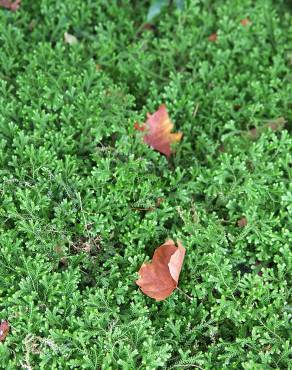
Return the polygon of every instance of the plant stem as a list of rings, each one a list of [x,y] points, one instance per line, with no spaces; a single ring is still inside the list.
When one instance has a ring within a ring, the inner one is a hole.
[[[194,298],[186,293],[181,289],[178,287],[177,288],[178,290],[186,296],[189,300],[193,301],[194,299]]]

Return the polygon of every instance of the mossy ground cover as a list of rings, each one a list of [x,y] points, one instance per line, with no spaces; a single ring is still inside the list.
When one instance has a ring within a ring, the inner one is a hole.
[[[292,54],[291,3],[282,1],[252,0],[187,1],[184,11],[168,8],[154,21],[155,28],[146,30],[141,27],[146,18],[149,2],[92,0],[53,0],[23,1],[20,10],[15,13],[0,9],[0,319],[10,321],[11,330],[4,343],[0,343],[0,366],[4,369],[135,369],[184,368],[213,369],[287,369],[291,360],[290,333],[291,308],[289,278],[291,271],[291,224],[289,218],[292,209],[291,164],[292,79],[291,74]],[[163,302],[157,302],[143,295],[135,284],[138,269],[168,237],[182,240],[187,252],[180,280],[180,290]],[[154,112],[162,102],[166,104],[177,131],[185,134],[170,160],[143,144],[140,135],[132,129],[135,121],[143,122],[147,111]],[[266,127],[266,123],[283,116],[287,122],[284,129],[274,131]],[[74,34],[80,41],[74,45],[64,44],[64,32]],[[215,43],[207,39],[215,31],[218,37]],[[252,23],[245,26],[239,22],[248,17]],[[255,127],[259,134],[255,137],[248,132]],[[237,224],[244,217],[247,225]]]

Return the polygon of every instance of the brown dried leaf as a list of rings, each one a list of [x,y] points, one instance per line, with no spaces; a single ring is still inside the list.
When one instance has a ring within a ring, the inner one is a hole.
[[[147,121],[141,126],[137,123],[134,124],[134,129],[145,132],[144,139],[143,137],[145,143],[152,147],[152,148],[169,157],[171,153],[171,144],[180,141],[182,137],[182,133],[171,133],[173,128],[173,124],[170,120],[165,106],[163,103],[155,113],[151,114],[147,113]]]
[[[165,299],[172,294],[172,293],[177,286],[185,254],[185,249],[179,241],[177,248],[172,240],[167,240],[166,242],[155,250],[151,263],[143,264],[139,271],[139,278],[136,282],[144,294],[159,301]]]
[[[252,23],[249,18],[245,18],[241,20],[240,23],[245,27],[251,25]]]
[[[208,40],[211,42],[216,42],[218,37],[216,32],[212,34],[208,37]]]
[[[0,342],[3,341],[4,341],[8,334],[10,329],[10,325],[9,325],[8,321],[5,321],[5,320],[1,322],[0,327]]]
[[[16,11],[18,10],[20,6],[21,0],[16,0],[13,2],[10,0],[0,0],[0,7],[2,7],[10,10],[15,12]]]
[[[246,217],[243,217],[237,221],[237,223],[238,227],[242,228],[246,226],[247,226],[248,222]]]

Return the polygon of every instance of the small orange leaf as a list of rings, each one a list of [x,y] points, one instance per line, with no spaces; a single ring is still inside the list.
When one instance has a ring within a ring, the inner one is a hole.
[[[163,300],[170,296],[177,286],[185,254],[185,249],[179,241],[177,248],[172,240],[167,240],[166,242],[155,250],[151,263],[143,264],[139,271],[139,278],[136,282],[144,294],[159,301]]]
[[[171,153],[171,144],[180,141],[182,137],[182,133],[171,133],[173,127],[173,123],[171,122],[167,112],[166,106],[163,103],[156,112],[152,114],[147,113],[147,121],[141,126],[137,123],[135,123],[134,127],[136,130],[145,131],[144,142],[150,146],[154,149],[165,155],[169,157]]]
[[[140,126],[138,122],[135,122],[134,125],[134,129],[138,131],[142,131],[142,132],[146,130],[145,124],[141,125]]]
[[[216,32],[212,34],[208,37],[208,40],[211,42],[216,42],[218,37]]]
[[[0,7],[2,7],[10,10],[15,12],[16,11],[17,11],[20,6],[21,0],[16,0],[13,2],[10,0],[0,0]]]
[[[3,321],[1,322],[0,327],[0,342],[5,340],[5,339],[7,336],[9,332],[10,326],[8,322],[8,321],[3,320],[5,321]]]
[[[250,18],[245,18],[241,20],[240,23],[245,27],[249,25],[251,25],[252,22],[248,19]]]

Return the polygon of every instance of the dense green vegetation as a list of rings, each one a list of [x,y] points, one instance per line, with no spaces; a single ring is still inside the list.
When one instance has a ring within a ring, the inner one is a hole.
[[[24,1],[16,13],[0,9],[0,319],[10,320],[11,331],[0,347],[0,366],[4,369],[186,369],[288,369],[292,351],[289,345],[291,310],[289,279],[291,272],[291,213],[292,209],[291,164],[292,141],[289,130],[292,119],[292,17],[288,2],[280,1],[223,0],[187,1],[184,11],[169,6],[154,20],[152,29],[143,29],[149,6],[147,1],[67,0]],[[180,290],[166,300],[158,303],[142,294],[135,284],[139,267],[166,238],[181,239],[187,252],[180,280]],[[166,104],[177,131],[185,133],[170,160],[143,144],[140,135],[133,128],[134,121],[144,122],[147,111],[154,112],[162,102]],[[283,116],[287,122],[284,129],[273,131],[265,123]],[[64,32],[75,35],[79,42],[71,46],[64,42]],[[215,43],[207,39],[215,30],[219,36]],[[237,222],[244,217],[248,220],[246,227],[239,227]],[[252,23],[244,27],[239,21],[248,17]],[[257,138],[249,134],[252,128],[257,128]],[[139,209],[153,207],[153,211]]]

